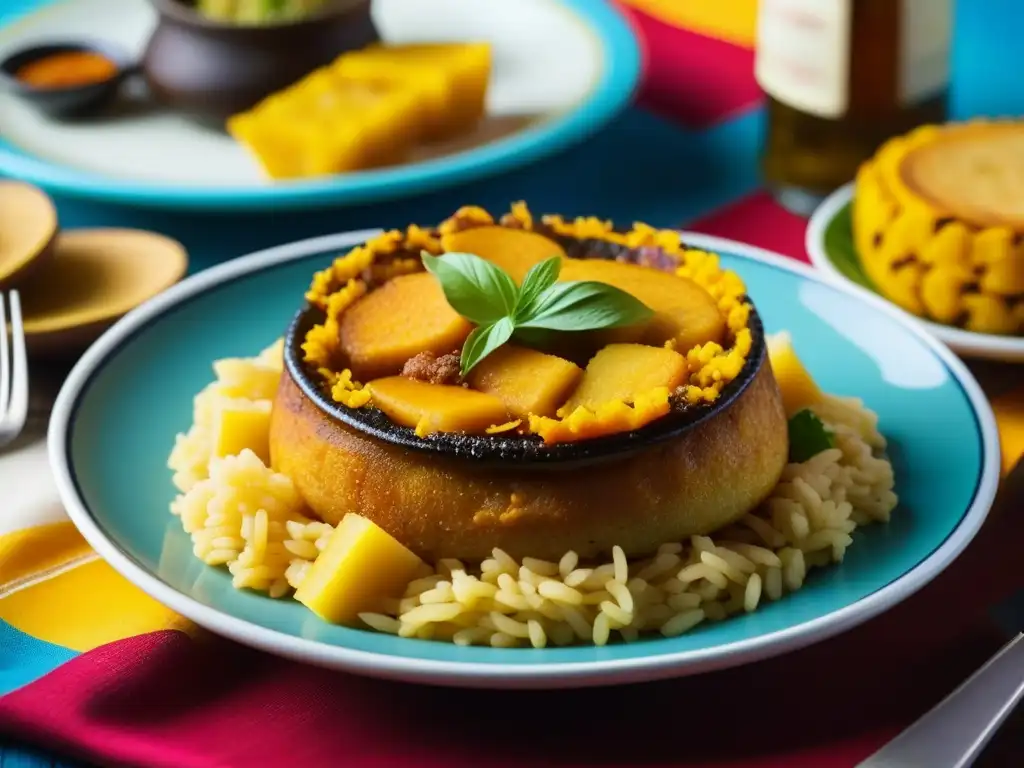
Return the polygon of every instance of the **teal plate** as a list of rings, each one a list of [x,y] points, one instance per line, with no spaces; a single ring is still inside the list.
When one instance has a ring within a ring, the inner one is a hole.
[[[704,672],[794,650],[850,628],[906,598],[944,569],[974,537],[992,504],[998,480],[999,448],[993,414],[976,382],[956,357],[883,301],[862,290],[829,284],[807,267],[747,246],[714,238],[687,236],[690,244],[722,253],[724,264],[743,275],[769,332],[789,330],[800,355],[827,392],[861,397],[880,417],[881,427],[889,439],[901,502],[890,523],[859,531],[843,565],[814,571],[802,590],[749,614],[702,627],[680,637],[598,647],[527,649],[466,648],[328,625],[297,603],[234,590],[226,571],[206,566],[192,556],[190,540],[166,509],[174,494],[166,461],[175,433],[189,427],[193,395],[212,378],[211,360],[255,353],[282,334],[314,271],[328,264],[333,255],[373,233],[360,232],[300,242],[242,258],[193,276],[123,318],[88,351],[68,378],[56,405],[50,427],[50,457],[63,501],[82,534],[114,568],[158,600],[210,630],[270,652],[316,664],[381,677],[449,685],[499,687],[558,687],[621,683]]]
[[[467,0],[373,0],[374,19],[386,41],[485,40],[492,44],[494,66],[488,96],[488,115],[491,119],[467,148],[448,147],[449,154],[412,158],[408,164],[301,180],[266,181],[242,147],[223,135],[131,97],[128,85],[121,106],[87,121],[66,122],[42,119],[13,96],[0,90],[0,174],[22,179],[52,192],[138,206],[181,209],[266,210],[321,208],[407,197],[509,171],[578,144],[612,120],[631,100],[643,69],[643,51],[626,18],[607,0],[518,0],[514,3]],[[134,57],[142,56],[157,15],[144,0],[0,0],[0,59],[31,42],[96,39],[116,45]]]
[[[829,278],[840,283],[852,284],[881,296],[879,291],[865,271],[854,243],[852,231],[852,200],[853,188],[851,183],[839,189],[822,202],[811,217],[806,234],[806,248],[811,262]],[[906,317],[917,323],[956,352],[966,357],[1016,363],[1024,362],[1024,337],[977,333],[925,320],[904,312]]]

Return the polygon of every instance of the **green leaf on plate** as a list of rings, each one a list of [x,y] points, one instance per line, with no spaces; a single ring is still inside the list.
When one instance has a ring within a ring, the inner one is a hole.
[[[807,461],[822,452],[835,446],[834,435],[825,425],[818,416],[806,408],[798,412],[791,417],[788,423],[789,441],[789,461],[795,463],[801,463]]]
[[[848,204],[839,210],[827,225],[823,237],[823,251],[838,271],[853,282],[874,292],[878,293],[873,281],[869,278],[864,269],[855,246],[852,231],[852,205]]]

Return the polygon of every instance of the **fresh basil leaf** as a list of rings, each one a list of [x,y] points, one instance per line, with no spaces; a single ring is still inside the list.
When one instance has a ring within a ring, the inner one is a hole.
[[[541,262],[534,264],[525,275],[519,290],[519,297],[516,307],[516,317],[523,317],[531,311],[531,304],[547,289],[554,285],[561,270],[562,262],[562,257],[555,256]]]
[[[464,344],[461,354],[461,373],[464,377],[473,367],[493,351],[507,342],[512,335],[514,328],[513,320],[509,317],[503,317],[491,325],[480,326],[472,331]]]
[[[651,317],[652,311],[632,295],[608,284],[591,281],[571,281],[552,285],[533,302],[527,315],[517,319],[517,326],[525,328],[543,328],[554,330],[573,331],[625,326],[641,322]]]
[[[525,346],[536,350],[543,351],[553,346],[553,344],[557,336],[557,332],[542,328],[525,328],[518,326],[514,330],[512,338]]]
[[[817,415],[806,409],[798,412],[788,421],[789,445],[789,462],[800,463],[807,461],[822,452],[835,446],[834,436]]]
[[[463,317],[480,326],[489,325],[514,313],[519,294],[518,289],[511,277],[497,266],[472,254],[451,252],[436,257],[424,251],[421,256],[424,266],[439,282],[450,306]]]

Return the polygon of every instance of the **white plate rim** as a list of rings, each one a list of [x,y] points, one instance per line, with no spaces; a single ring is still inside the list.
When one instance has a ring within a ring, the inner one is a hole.
[[[933,553],[890,584],[832,613],[773,633],[710,648],[611,661],[506,665],[413,659],[382,655],[299,638],[244,621],[202,604],[164,583],[123,552],[95,521],[78,492],[68,460],[67,440],[77,399],[95,371],[137,329],[189,297],[234,278],[317,253],[340,250],[367,239],[381,230],[365,230],[313,238],[263,250],[194,274],[123,317],[90,347],[68,376],[54,406],[48,432],[48,454],[59,494],[71,519],[91,547],[119,573],[150,596],[204,628],[235,641],[285,658],[384,679],[467,688],[538,689],[626,684],[707,672],[757,661],[804,648],[852,628],[890,608],[917,592],[954,561],[976,535],[994,502],[1000,475],[1000,447],[994,414],[982,390],[962,361],[887,301],[856,285],[827,282],[815,269],[775,253],[727,239],[684,232],[687,245],[711,251],[721,251],[787,271],[816,282],[828,284],[872,306],[907,328],[938,356],[962,386],[977,419],[984,457],[975,497],[957,527]]]
[[[895,308],[958,353],[972,358],[1008,362],[1024,362],[1024,337],[1007,337],[978,333],[943,325],[920,318],[892,304]],[[840,210],[852,200],[854,184],[850,182],[832,193],[815,209],[809,221],[805,236],[805,247],[812,264],[826,275],[832,282],[861,288],[835,267],[828,255],[824,246],[826,230]]]

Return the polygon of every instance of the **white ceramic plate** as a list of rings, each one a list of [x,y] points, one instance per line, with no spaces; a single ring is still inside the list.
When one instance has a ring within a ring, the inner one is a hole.
[[[494,66],[488,97],[488,115],[497,118],[531,117],[530,121],[508,135],[459,152],[391,168],[299,181],[274,182],[264,178],[254,160],[227,134],[199,124],[173,112],[156,109],[139,95],[133,108],[131,86],[120,109],[93,120],[70,122],[49,119],[12,94],[0,92],[0,171],[55,190],[139,204],[184,207],[271,207],[364,202],[416,192],[497,172],[526,163],[578,141],[611,119],[629,100],[640,73],[640,50],[625,20],[601,0],[373,0],[373,17],[385,41],[486,40],[493,44]],[[156,21],[156,13],[146,0],[1,0],[0,5],[0,56],[36,42],[89,38],[111,41],[140,56]]]
[[[806,232],[806,248],[811,262],[831,280],[844,284],[856,286],[878,293],[860,265],[850,230],[850,207],[853,191],[851,183],[831,194],[813,213]],[[931,322],[907,313],[893,306],[962,356],[966,357],[1014,363],[1024,362],[1024,338],[977,333]]]

